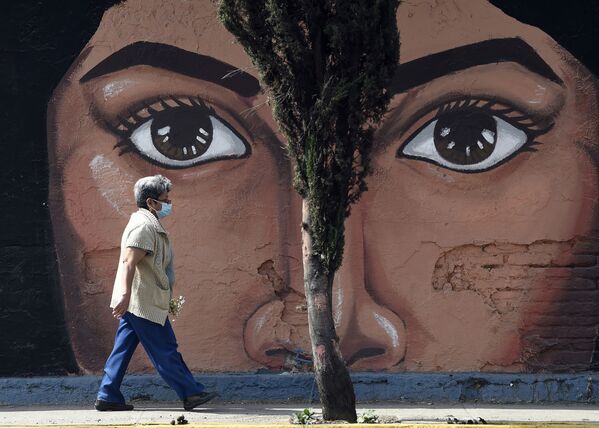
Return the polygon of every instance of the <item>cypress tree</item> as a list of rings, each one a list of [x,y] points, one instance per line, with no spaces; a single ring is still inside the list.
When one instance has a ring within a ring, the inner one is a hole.
[[[398,62],[399,40],[395,14],[400,0],[219,0],[219,18],[248,53],[267,90],[275,119],[287,141],[286,148],[294,166],[294,186],[303,200],[303,219],[302,228],[304,279],[315,375],[320,394],[324,419],[356,422],[355,397],[350,377],[340,352],[332,314],[332,290],[334,275],[342,261],[344,245],[344,221],[350,214],[350,207],[366,189],[366,177],[371,172],[370,157],[374,130],[386,112],[390,96],[386,90]]]

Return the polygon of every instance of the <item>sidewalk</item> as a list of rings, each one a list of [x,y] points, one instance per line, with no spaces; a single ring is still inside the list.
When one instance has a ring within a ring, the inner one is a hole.
[[[155,428],[159,425],[171,427],[171,422],[183,414],[189,422],[188,427],[199,426],[206,427],[217,425],[221,427],[240,425],[246,428],[253,426],[290,426],[289,418],[295,412],[301,411],[306,407],[319,413],[321,408],[317,405],[298,404],[256,404],[215,402],[190,412],[183,410],[179,402],[166,403],[146,402],[133,402],[136,410],[129,412],[97,412],[90,406],[30,406],[26,407],[0,406],[0,426],[100,426],[138,426],[151,425]],[[382,404],[358,404],[358,416],[367,410],[371,410],[382,419],[388,421],[401,422],[403,428],[420,425],[430,428],[437,426],[453,427],[457,425],[446,425],[448,417],[455,418],[461,421],[484,419],[488,424],[514,427],[518,426],[535,427],[599,427],[599,405],[563,404],[532,405],[446,404],[429,404],[411,405],[392,403]],[[344,426],[334,424],[326,427]],[[364,425],[374,427],[378,425]],[[399,426],[395,424],[386,426]]]

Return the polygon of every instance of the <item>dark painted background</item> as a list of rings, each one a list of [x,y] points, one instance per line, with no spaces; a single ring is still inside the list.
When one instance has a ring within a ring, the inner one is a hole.
[[[46,105],[55,86],[95,30],[105,9],[118,0],[20,0],[3,3],[3,21],[0,27],[0,156],[0,222],[2,229],[0,236],[0,376],[57,375],[76,372],[76,367],[70,348],[63,320],[62,298],[59,293],[54,249],[47,205],[48,194],[46,134]],[[493,3],[518,20],[538,27],[553,37],[590,69],[595,75],[599,75],[599,56],[596,52],[599,39],[599,3],[594,0],[561,1],[533,0],[492,0]]]
[[[76,370],[64,326],[62,302],[58,287],[55,255],[47,205],[48,193],[48,176],[45,119],[46,105],[55,86],[97,27],[104,9],[112,2],[104,0],[91,0],[41,1],[21,0],[3,3],[3,22],[0,26],[0,131],[0,158],[2,162],[0,170],[0,220],[2,227],[0,238],[0,376],[15,376],[39,374],[64,374]]]

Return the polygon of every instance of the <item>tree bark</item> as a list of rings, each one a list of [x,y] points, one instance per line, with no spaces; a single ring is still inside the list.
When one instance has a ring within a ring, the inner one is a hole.
[[[332,286],[335,272],[326,272],[320,257],[312,253],[312,241],[310,233],[308,202],[303,199],[303,213],[302,236],[304,279],[304,284],[308,310],[309,330],[311,340],[314,366],[314,372],[320,395],[324,420],[344,420],[350,422],[356,422],[357,418],[355,407],[355,396],[352,382],[339,348],[339,339],[336,333],[334,323],[332,311]]]

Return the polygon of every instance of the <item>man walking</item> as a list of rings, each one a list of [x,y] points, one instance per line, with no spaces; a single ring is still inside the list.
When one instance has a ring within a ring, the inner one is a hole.
[[[110,306],[114,317],[120,320],[113,349],[106,363],[95,406],[98,411],[115,411],[132,410],[133,406],[126,403],[120,389],[125,372],[137,345],[141,343],[157,371],[183,402],[185,410],[190,410],[218,396],[216,392],[206,392],[203,385],[196,382],[177,349],[176,337],[168,319],[169,304],[175,279],[173,267],[173,255],[169,236],[159,220],[171,213],[173,207],[168,195],[172,185],[170,180],[160,175],[139,179],[134,187],[134,196],[139,210],[132,214],[122,236],[120,257]]]

